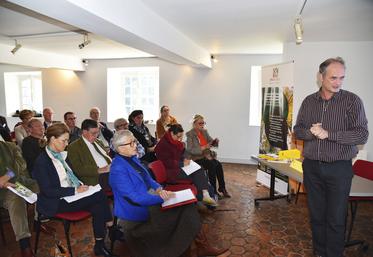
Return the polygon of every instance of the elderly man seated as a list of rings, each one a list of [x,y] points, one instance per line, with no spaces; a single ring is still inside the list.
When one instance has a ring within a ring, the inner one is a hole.
[[[30,246],[30,242],[31,234],[28,226],[27,211],[26,204],[23,198],[20,197],[7,189],[7,186],[14,186],[15,181],[18,181],[31,189],[35,189],[36,183],[30,179],[25,162],[21,155],[19,148],[12,143],[0,141],[0,202],[4,203],[2,206],[8,210],[11,223],[16,239],[19,243],[21,250],[21,257],[29,257],[34,256]]]

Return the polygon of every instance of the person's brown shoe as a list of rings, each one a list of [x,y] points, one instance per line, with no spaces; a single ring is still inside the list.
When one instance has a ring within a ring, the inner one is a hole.
[[[195,239],[195,243],[197,248],[197,255],[198,257],[209,256],[217,256],[224,253],[225,252],[229,250],[226,248],[219,249],[214,247],[210,245],[208,241],[205,232],[206,228],[204,225],[197,235]]]
[[[229,250],[227,249],[229,248],[223,248],[219,249],[211,246],[207,248],[197,248],[197,256],[200,257],[213,256],[217,256],[222,254]]]
[[[21,256],[24,257],[35,257],[34,253],[33,252],[29,246],[28,248],[21,250]]]

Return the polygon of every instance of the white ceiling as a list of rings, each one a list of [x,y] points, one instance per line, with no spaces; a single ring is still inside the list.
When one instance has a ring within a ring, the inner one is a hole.
[[[24,49],[30,49],[77,57],[81,59],[149,57],[154,55],[168,59],[167,55],[173,52],[177,56],[190,60],[187,52],[183,53],[159,41],[146,46],[153,38],[130,28],[125,30],[130,34],[141,37],[144,41],[128,40],[105,31],[101,34],[99,29],[89,36],[92,43],[81,50],[77,47],[83,40],[83,35],[78,33],[69,33],[63,36],[45,36],[46,33],[57,33],[81,30],[92,32],[97,27],[103,26],[103,19],[89,20],[98,23],[86,25],[82,21],[68,24],[68,9],[64,19],[59,19],[58,4],[76,5],[82,10],[84,5],[100,5],[95,14],[93,8],[86,13],[102,18],[98,11],[114,12],[116,7],[141,7],[143,11],[147,11],[148,15],[134,14],[134,19],[144,32],[147,27],[149,33],[172,40],[171,32],[181,35],[187,43],[195,45],[207,53],[218,54],[243,54],[282,53],[283,42],[294,42],[293,23],[303,4],[304,0],[267,0],[263,1],[245,0],[142,0],[106,0],[105,5],[102,1],[64,0],[55,0],[48,3],[55,4],[57,9],[40,14],[35,6],[22,0],[0,1],[0,44],[7,45],[12,48],[15,38],[22,44]],[[373,0],[308,0],[302,14],[304,29],[304,42],[341,41],[373,41]],[[149,17],[149,13],[158,19],[160,25],[166,24],[169,31],[155,31]],[[109,29],[116,31],[118,25],[111,21]],[[21,35],[34,35],[43,33],[43,36],[27,37]],[[164,55],[153,46],[157,47],[168,52]],[[34,9],[29,11],[27,4]],[[123,20],[128,16],[123,13]],[[17,54],[21,54],[21,48]],[[32,0],[36,2],[47,2]]]

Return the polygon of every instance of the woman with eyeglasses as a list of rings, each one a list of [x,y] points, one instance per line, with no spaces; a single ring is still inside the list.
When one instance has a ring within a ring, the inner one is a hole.
[[[168,126],[173,124],[177,124],[177,120],[172,116],[170,114],[170,108],[166,105],[165,105],[161,107],[160,112],[160,118],[157,120],[156,125],[156,133],[157,139],[161,139],[164,135],[168,129]]]
[[[210,196],[208,192],[208,178],[206,177],[203,169],[198,170],[188,176],[181,168],[190,164],[190,159],[185,158],[184,154],[185,150],[184,142],[182,142],[184,130],[180,124],[174,124],[169,126],[168,130],[160,140],[157,145],[155,149],[156,155],[158,159],[162,161],[166,169],[167,175],[167,182],[172,183],[177,183],[178,180],[183,179],[191,179],[198,190],[198,194],[202,196],[202,200],[205,204],[213,206],[217,206],[216,201],[212,198]]]
[[[143,147],[145,150],[145,155],[141,157],[141,161],[145,163],[149,163],[155,161],[156,159],[154,149],[157,142],[156,138],[155,138],[150,134],[149,129],[145,126],[143,116],[143,111],[141,110],[133,110],[129,116],[129,129],[133,134],[138,141]]]
[[[152,179],[147,170],[141,163],[136,155],[136,142],[135,138],[131,132],[126,130],[116,132],[113,138],[113,145],[117,154],[113,160],[111,167],[109,180],[114,194],[114,215],[120,218],[124,228],[126,242],[131,252],[131,256],[136,257],[149,257],[160,256],[165,257],[192,256],[190,245],[194,239],[197,249],[197,256],[217,256],[228,250],[227,248],[219,249],[211,246],[208,242],[204,231],[201,227],[200,217],[195,204],[188,204],[169,209],[165,211],[161,211],[160,206],[163,202],[173,197],[173,193],[169,191],[165,191],[157,182]]]
[[[191,159],[195,161],[208,171],[209,180],[211,184],[214,189],[215,194],[221,197],[219,192],[223,194],[224,197],[230,198],[231,196],[227,191],[225,185],[224,174],[222,165],[216,158],[216,153],[210,149],[213,147],[217,147],[219,142],[217,138],[213,139],[205,128],[205,123],[203,115],[196,114],[193,118],[193,128],[186,133],[187,139],[187,145],[186,150]],[[219,188],[217,190],[216,178],[219,184]]]
[[[92,216],[93,231],[95,239],[94,251],[95,255],[108,257],[113,256],[106,248],[104,242],[107,226],[110,232],[113,229],[112,214],[105,195],[102,190],[91,195],[69,203],[62,198],[68,196],[72,196],[84,192],[88,190],[88,186],[81,183],[65,160],[67,153],[64,151],[69,141],[69,129],[64,123],[55,123],[48,127],[46,133],[47,141],[47,145],[45,149],[35,161],[33,171],[33,178],[37,181],[40,190],[37,201],[37,211],[46,218],[55,216],[57,213],[82,211],[82,210],[90,212]]]

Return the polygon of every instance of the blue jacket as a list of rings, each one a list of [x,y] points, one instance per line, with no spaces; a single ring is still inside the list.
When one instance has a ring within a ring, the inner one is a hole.
[[[40,193],[38,193],[37,206],[37,210],[41,213],[45,215],[50,217],[54,216],[57,212],[60,198],[67,196],[75,195],[75,187],[61,187],[61,186],[57,171],[51,159],[44,150],[35,161],[32,173],[33,177],[37,182],[39,186]]]
[[[163,199],[159,196],[148,193],[148,184],[151,188],[156,189],[160,187],[160,185],[152,179],[147,170],[143,168],[145,175],[145,179],[123,158],[117,154],[112,162],[109,175],[109,182],[114,195],[114,215],[124,220],[141,222],[149,219],[149,214],[148,207],[154,205],[163,203]],[[138,158],[134,156],[132,159],[138,164],[143,167]]]

